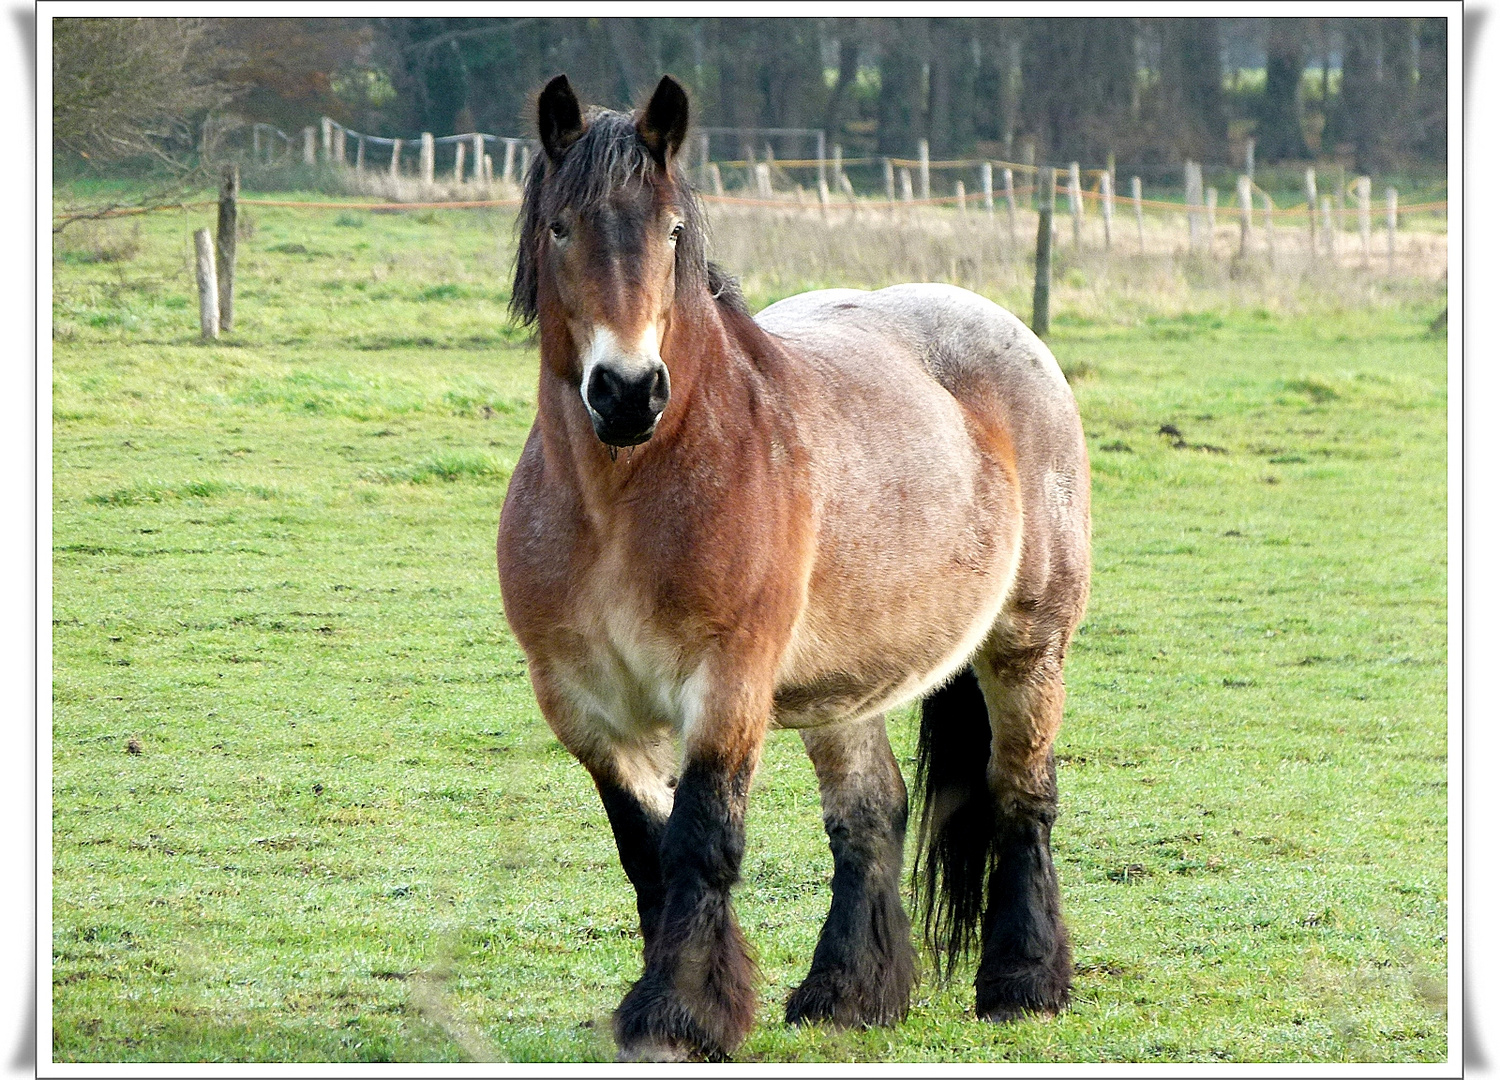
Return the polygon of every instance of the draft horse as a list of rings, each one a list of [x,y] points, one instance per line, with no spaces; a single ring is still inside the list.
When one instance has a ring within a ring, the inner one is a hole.
[[[542,715],[595,781],[638,905],[645,968],[613,1015],[622,1059],[724,1058],[753,1026],[756,969],[731,907],[744,849],[747,796],[768,729],[797,728],[816,772],[834,867],[831,905],[806,976],[785,1005],[788,1022],[883,1025],[903,1019],[917,972],[911,927],[899,894],[908,794],[885,732],[885,710],[922,696],[918,782],[924,796],[916,884],[928,942],[948,961],[977,946],[976,1014],[991,1021],[1058,1011],[1069,998],[1071,957],[1049,845],[1057,801],[1052,745],[1063,710],[1063,655],[1086,602],[1090,562],[1089,471],[1076,403],[1050,350],[1013,315],[973,293],[940,283],[802,293],[751,315],[735,283],[707,259],[704,215],[676,159],[688,127],[688,97],[669,76],[636,116],[581,106],[563,75],[539,95],[540,153],[526,176],[512,308],[539,336],[538,412],[504,500],[496,549],[505,613],[523,650]]]

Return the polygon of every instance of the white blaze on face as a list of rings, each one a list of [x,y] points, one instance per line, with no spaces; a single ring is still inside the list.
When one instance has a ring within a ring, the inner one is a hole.
[[[626,378],[643,375],[661,361],[656,325],[649,321],[638,341],[632,346],[624,345],[608,326],[596,326],[591,330],[588,345],[583,354],[583,365],[580,393],[586,406],[592,415],[593,411],[587,396],[591,377],[596,367],[603,362]]]

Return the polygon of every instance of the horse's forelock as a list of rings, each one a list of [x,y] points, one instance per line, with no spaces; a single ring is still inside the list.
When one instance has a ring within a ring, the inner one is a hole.
[[[537,320],[537,263],[539,244],[552,216],[567,206],[584,215],[606,203],[612,192],[633,183],[648,183],[661,176],[661,169],[638,134],[632,116],[596,108],[587,115],[584,133],[567,150],[559,163],[551,166],[545,154],[537,154],[525,176],[522,209],[517,221],[517,252],[510,312],[528,326]],[[707,256],[707,221],[700,202],[681,168],[674,163],[668,171],[686,227],[676,251],[678,289],[712,286]]]

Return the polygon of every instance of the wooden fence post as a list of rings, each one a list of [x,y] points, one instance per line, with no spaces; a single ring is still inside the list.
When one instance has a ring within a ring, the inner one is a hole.
[[[851,181],[846,174],[840,172],[839,179],[839,184],[850,205],[851,216],[858,214],[859,206]]]
[[[901,193],[902,201],[910,206],[914,199],[911,174],[909,168],[904,167],[900,170],[901,186]]]
[[[1104,244],[1106,252],[1110,250],[1112,243],[1112,224],[1114,204],[1113,179],[1111,172],[1107,169],[1101,176],[1101,206],[1104,234]]]
[[[1345,199],[1347,183],[1344,166],[1338,163],[1333,195],[1334,199],[1333,227],[1328,244],[1330,254],[1336,257],[1339,253],[1340,242],[1345,226]]]
[[[332,119],[324,115],[321,119],[321,147],[322,157],[325,163],[331,161],[332,157]]]
[[[1053,190],[1055,186],[1055,168],[1047,167],[1040,171],[1039,184],[1045,186],[1047,197],[1039,201],[1039,216],[1036,246],[1035,275],[1031,329],[1040,337],[1045,336],[1049,329],[1050,286],[1051,268],[1053,208]]]
[[[476,183],[485,179],[483,168],[483,161],[485,157],[484,148],[484,135],[476,132],[473,136],[473,156],[474,160],[473,173],[473,178]]]
[[[1325,238],[1325,248],[1328,255],[1333,257],[1336,253],[1334,243],[1332,209],[1332,201],[1330,196],[1324,194],[1321,198],[1322,221]]]
[[[1239,255],[1244,258],[1249,249],[1253,209],[1251,179],[1248,174],[1241,174],[1237,179],[1237,199],[1240,211],[1240,238]]]
[[[708,166],[708,175],[711,182],[713,192],[715,196],[722,197],[724,193],[722,178],[717,162],[710,162]]]
[[[502,181],[510,182],[514,163],[516,140],[507,138],[505,142],[505,150],[502,168]]]
[[[1067,192],[1074,236],[1075,248],[1082,248],[1082,208],[1081,185],[1079,163],[1075,161],[1069,164],[1068,171]]]
[[[1388,267],[1393,270],[1396,250],[1396,235],[1398,224],[1398,194],[1396,188],[1389,185],[1386,190],[1386,201],[1388,244]]]
[[[1275,257],[1276,251],[1275,246],[1273,212],[1273,203],[1268,193],[1262,192],[1268,257],[1273,269],[1275,268]]]
[[[1200,246],[1201,240],[1202,222],[1199,216],[1203,202],[1203,193],[1200,166],[1194,161],[1185,161],[1184,167],[1185,204],[1189,237],[1189,250],[1195,250]]]
[[[919,185],[920,197],[924,200],[930,199],[930,176],[929,145],[927,139],[921,139],[918,143],[919,171]]]
[[[893,165],[889,157],[882,159],[884,186],[887,200],[894,207],[896,196]]]
[[[1006,197],[1009,232],[1012,245],[1017,243],[1016,205],[1013,172],[1010,168],[1005,168],[1002,173]]]
[[[1210,185],[1205,191],[1206,225],[1205,243],[1211,254],[1214,246],[1216,226],[1216,212],[1218,197],[1217,189]]]
[[[218,206],[216,264],[218,326],[225,332],[233,330],[234,295],[237,237],[237,202],[239,191],[239,171],[237,165],[230,164],[223,167]]]
[[[768,200],[772,198],[770,163],[762,162],[755,165],[756,184],[760,198]]]
[[[421,146],[419,160],[421,182],[425,185],[431,185],[434,179],[435,163],[435,148],[433,135],[429,132],[423,132],[421,136]]]
[[[486,186],[493,186],[494,182],[493,169],[493,160],[491,155],[487,153],[483,155],[483,179]]]
[[[392,144],[392,154],[390,166],[390,174],[393,179],[400,176],[400,153],[402,148],[403,140],[398,137],[393,139]]]
[[[466,147],[463,142],[457,142],[455,148],[454,184],[462,184],[464,179],[464,165],[465,161]]]
[[[517,183],[524,186],[529,169],[530,163],[530,146],[526,143],[521,141],[518,166]]]
[[[1140,176],[1132,176],[1131,181],[1131,189],[1136,221],[1138,226],[1138,232],[1141,252],[1144,256],[1146,250],[1146,244],[1144,234],[1142,184]]]
[[[1185,160],[1183,165],[1184,201],[1185,212],[1189,236],[1189,250],[1195,247],[1195,235],[1194,220],[1192,212],[1192,164],[1191,160]]]
[[[841,189],[840,179],[843,175],[842,154],[842,148],[840,144],[835,143],[833,147],[833,178],[832,189]]]
[[[1246,174],[1253,183],[1255,164],[1255,149],[1256,141],[1253,137],[1246,140],[1245,153],[1245,162]]]
[[[201,339],[205,341],[217,339],[219,332],[219,312],[213,239],[207,227],[196,230],[194,237],[196,252],[196,274],[199,297]]]
[[[1371,236],[1371,177],[1361,176],[1356,179],[1357,216],[1361,244],[1362,264],[1368,266],[1370,258]]]
[[[303,156],[304,164],[311,166],[316,164],[315,130],[311,125],[303,128]]]
[[[1317,202],[1318,198],[1315,169],[1310,167],[1306,170],[1304,179],[1305,195],[1308,206],[1309,240],[1309,252],[1316,259],[1317,249]]]
[[[360,135],[357,140],[355,170],[358,174],[363,172],[365,157],[366,140],[364,135]]]
[[[955,195],[957,202],[959,218],[961,222],[967,221],[966,193],[964,183],[960,180],[955,183]]]
[[[819,177],[817,186],[820,209],[825,222],[829,221],[828,214],[830,194],[826,179],[826,171]],[[798,188],[800,193],[800,184]]]
[[[334,160],[341,168],[347,166],[347,133],[345,128],[340,125],[334,128]]]
[[[984,207],[987,213],[993,218],[994,212],[993,185],[993,177],[992,166],[989,161],[981,162],[980,171],[981,187]]]

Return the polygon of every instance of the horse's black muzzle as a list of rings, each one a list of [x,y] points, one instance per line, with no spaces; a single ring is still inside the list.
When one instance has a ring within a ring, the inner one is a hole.
[[[600,363],[593,367],[583,396],[597,437],[609,446],[624,447],[642,444],[651,437],[670,397],[670,381],[666,366],[659,360],[653,360],[637,368],[626,368]]]

